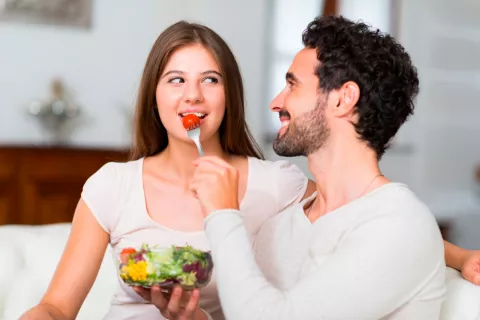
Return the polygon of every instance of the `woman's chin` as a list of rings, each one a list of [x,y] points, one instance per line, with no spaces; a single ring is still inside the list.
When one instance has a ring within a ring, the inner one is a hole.
[[[188,136],[186,132],[185,135],[169,135],[169,142],[173,142],[174,143],[179,142],[183,143],[194,144],[194,141],[190,138]],[[201,133],[200,138],[200,142],[203,143],[207,143],[213,140],[215,140],[215,134],[209,134],[202,132]]]

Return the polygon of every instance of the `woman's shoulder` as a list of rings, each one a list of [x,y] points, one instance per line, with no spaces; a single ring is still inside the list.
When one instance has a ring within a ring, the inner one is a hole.
[[[123,162],[113,162],[115,161],[108,162],[101,166],[93,175],[99,175],[104,176],[110,178],[117,176],[121,176],[130,174],[135,172],[140,169],[141,164],[144,159],[135,160]]]
[[[250,157],[249,188],[266,191],[270,193],[275,197],[277,204],[277,210],[281,211],[287,206],[297,202],[304,197],[308,183],[308,178],[300,168],[291,162],[284,160],[263,160]]]
[[[137,173],[140,173],[142,159],[124,162],[108,162],[103,165],[86,180],[84,187],[84,189],[92,189],[97,191],[101,191],[105,189],[120,189],[122,185],[128,185],[135,178]]]
[[[114,229],[120,213],[120,206],[126,198],[125,195],[129,194],[129,189],[137,185],[134,183],[135,174],[140,168],[140,160],[125,162],[107,162],[88,178],[84,185],[81,193],[81,197],[99,223],[106,232],[111,233]]]
[[[256,173],[254,174],[261,174],[268,175],[271,179],[282,178],[288,178],[304,180],[307,178],[303,171],[296,165],[289,161],[285,160],[266,160],[255,158],[249,158],[250,165],[250,169]]]

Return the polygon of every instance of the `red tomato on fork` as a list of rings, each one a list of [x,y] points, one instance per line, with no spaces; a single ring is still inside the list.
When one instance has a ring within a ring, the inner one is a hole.
[[[187,115],[183,117],[182,122],[183,125],[186,130],[192,130],[198,128],[200,125],[200,119],[197,115],[193,114],[187,114]]]

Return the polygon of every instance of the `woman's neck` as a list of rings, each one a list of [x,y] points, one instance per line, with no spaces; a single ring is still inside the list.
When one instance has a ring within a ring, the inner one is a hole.
[[[171,175],[176,179],[187,181],[191,179],[195,169],[192,163],[199,157],[198,150],[193,142],[187,142],[173,139],[169,139],[169,143],[166,149],[159,155],[155,157],[157,161],[155,161],[159,167],[160,170],[168,169]],[[213,137],[207,141],[202,141],[202,145],[205,155],[210,156],[216,156],[228,160],[228,154],[223,151],[218,137]]]

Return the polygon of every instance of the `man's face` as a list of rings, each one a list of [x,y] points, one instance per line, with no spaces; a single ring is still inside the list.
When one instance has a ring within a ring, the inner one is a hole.
[[[281,156],[291,157],[298,156],[307,156],[324,146],[329,136],[329,130],[325,114],[327,102],[326,95],[319,92],[319,80],[315,73],[318,62],[315,49],[305,48],[296,55],[286,75],[286,87],[275,97],[269,108],[274,112],[278,112],[282,126],[278,133],[277,139],[274,141],[273,148],[276,153]]]

